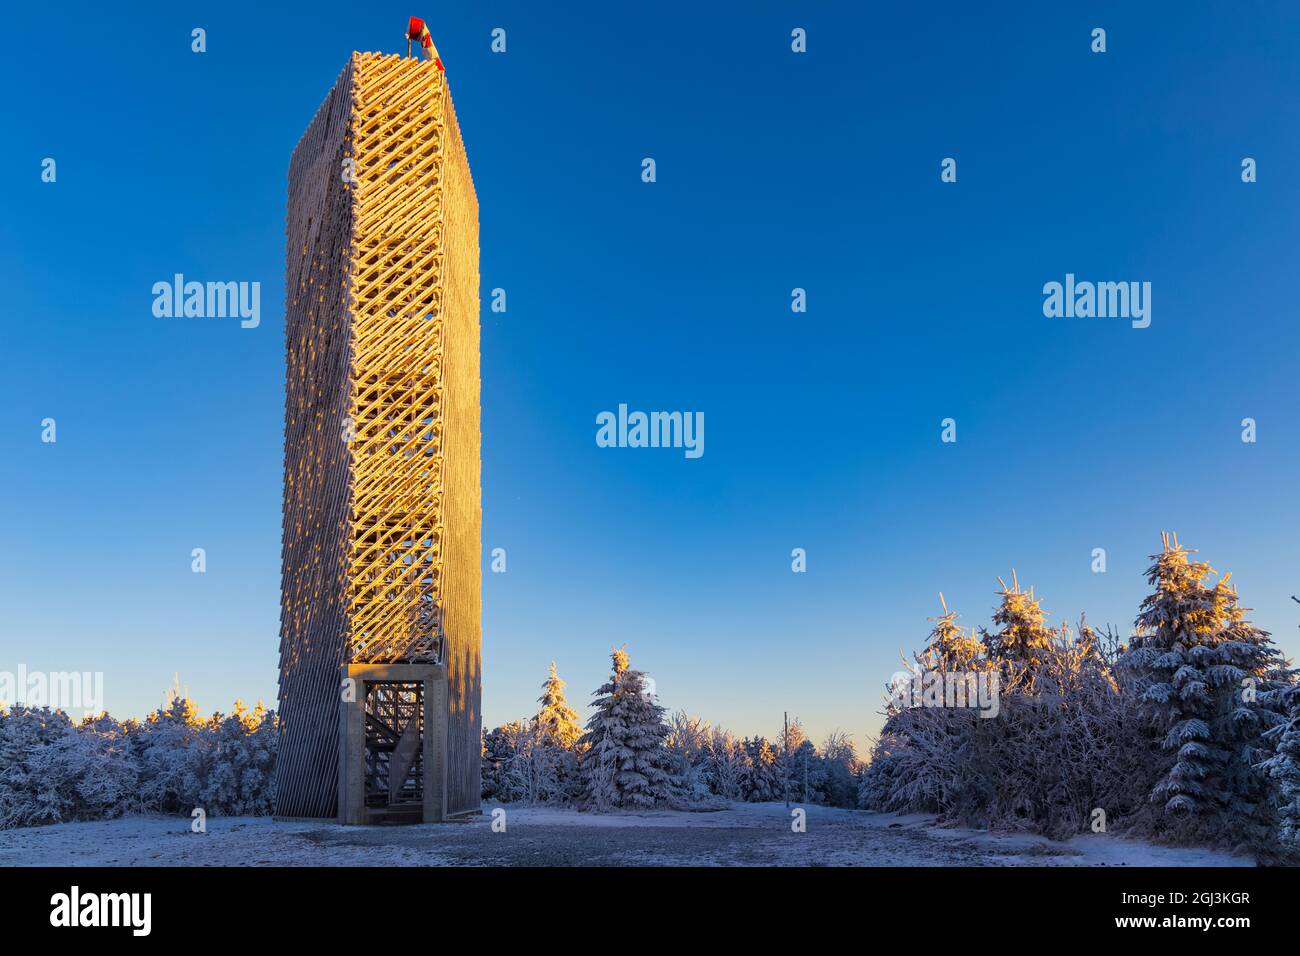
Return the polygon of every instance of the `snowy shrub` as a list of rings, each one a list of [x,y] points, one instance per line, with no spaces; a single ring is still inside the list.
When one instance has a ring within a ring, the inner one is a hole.
[[[237,702],[230,716],[215,714],[204,726],[200,745],[191,751],[198,764],[194,774],[199,787],[199,800],[193,805],[215,815],[270,815],[274,801],[274,770],[278,737],[273,715],[260,704],[250,713],[241,702]]]
[[[1089,830],[1094,809],[1103,809],[1109,826],[1125,823],[1142,803],[1144,784],[1151,760],[1151,736],[1131,698],[1126,697],[1111,677],[1107,660],[1086,641],[1075,641],[1064,627],[1047,647],[1039,647],[1037,667],[1003,684],[998,718],[978,718],[968,734],[970,766],[966,772],[976,785],[958,812],[987,826],[1025,828],[1061,839]]]
[[[260,705],[250,714],[238,703],[232,716],[198,721],[191,701],[177,695],[168,706],[141,722],[120,723],[105,715],[73,724],[63,712],[17,706],[0,714],[0,828],[108,818],[145,811],[188,813],[201,806],[210,814],[270,814],[273,797],[276,738],[275,715]]]
[[[197,742],[202,728],[193,703],[188,697],[175,693],[167,706],[152,713],[143,721],[135,724],[129,730],[131,752],[140,772],[140,796],[144,806],[150,810],[167,813],[188,813],[202,804],[197,770],[201,759]]]
[[[524,802],[532,804],[560,804],[572,801],[577,791],[577,757],[573,750],[562,748],[540,734],[535,724],[519,721],[493,731],[497,736],[490,745],[496,753],[490,779],[485,772],[484,795],[501,802]]]
[[[1091,647],[1060,631],[1048,646],[1036,647],[1037,666],[1001,682],[997,717],[984,718],[976,710],[939,707],[900,708],[890,715],[861,781],[861,803],[870,809],[932,813],[968,825],[990,828],[1029,829],[1059,838],[1087,830],[1093,809],[1102,808],[1111,822],[1132,812],[1143,799],[1141,783],[1150,759],[1149,733],[1135,733],[1141,723],[1136,708],[1109,679],[1104,660],[1094,659]]]
[[[673,793],[676,800],[687,806],[698,806],[712,803],[714,795],[710,786],[707,763],[708,746],[713,731],[702,718],[689,716],[685,711],[679,710],[668,718],[668,733],[664,742],[668,754]]]
[[[946,607],[916,662],[919,670],[995,670],[1000,680],[999,709],[995,718],[952,707],[908,707],[890,699],[886,721],[859,786],[859,803],[869,809],[935,813],[948,820],[984,827],[1029,829],[1059,838],[1089,830],[1102,809],[1108,829],[1128,829],[1172,842],[1228,845],[1261,853],[1281,834],[1293,833],[1299,787],[1296,782],[1295,677],[1266,633],[1249,624],[1226,577],[1208,586],[1209,565],[1187,560],[1188,551],[1169,538],[1147,575],[1155,591],[1143,602],[1129,648],[1108,634],[1101,638],[1081,620],[1076,638],[1067,627],[1049,629],[1033,592],[1002,584],[995,632],[984,631],[978,656]]]
[[[515,721],[484,733],[482,771],[482,798],[507,803],[525,799],[527,789],[521,778],[519,755],[525,748],[530,733],[525,721]]]
[[[34,776],[42,778],[50,788],[66,792],[70,812],[66,819],[94,819],[113,818],[141,810],[138,792],[138,769],[129,758],[124,728],[110,717],[105,715],[83,722],[72,731],[33,755],[32,767]]]
[[[139,809],[136,791],[137,774],[126,753],[122,729],[110,718],[101,718],[74,726],[63,712],[16,706],[6,713],[0,712],[0,828],[35,825],[118,816]]]
[[[720,728],[713,728],[706,743],[703,758],[703,774],[711,793],[725,800],[743,800],[743,785],[747,758],[739,742],[728,732]]]
[[[49,778],[48,752],[73,733],[72,723],[63,712],[15,706],[7,712],[0,712],[0,828],[59,822],[70,818],[73,808],[62,780]]]

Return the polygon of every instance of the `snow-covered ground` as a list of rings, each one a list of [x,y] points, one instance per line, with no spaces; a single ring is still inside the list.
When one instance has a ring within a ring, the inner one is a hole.
[[[350,827],[314,822],[275,822],[267,818],[209,818],[206,833],[191,833],[189,818],[141,817],[0,831],[0,867],[40,865],[200,866],[683,865],[968,866],[1250,866],[1251,859],[1207,850],[1164,848],[1105,834],[1082,835],[1062,844],[1031,835],[1003,834],[939,827],[929,818],[808,806],[805,833],[792,832],[790,812],[781,803],[739,804],[715,812],[662,811],[601,815],[563,809],[505,806],[505,832],[493,832],[492,806],[472,821],[439,825]]]

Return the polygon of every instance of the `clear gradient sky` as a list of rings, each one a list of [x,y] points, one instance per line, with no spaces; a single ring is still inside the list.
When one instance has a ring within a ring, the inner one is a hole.
[[[282,447],[284,229],[288,156],[352,50],[402,51],[406,16],[427,16],[449,74],[481,206],[483,311],[484,717],[488,726],[529,713],[552,658],[580,707],[605,675],[613,642],[656,679],[661,700],[742,732],[776,734],[786,709],[819,738],[838,726],[862,741],[878,727],[879,688],[924,638],[941,589],[965,625],[988,623],[998,576],[1017,568],[1053,616],[1130,629],[1160,529],[1170,529],[1238,583],[1244,602],[1291,656],[1300,653],[1300,542],[1297,292],[1300,225],[1300,9],[1289,3],[1218,5],[1093,3],[988,5],[814,3],[419,4],[25,4],[10,10],[0,43],[6,102],[0,271],[5,342],[0,352],[0,668],[104,671],[107,709],[119,716],[147,713],[178,674],[203,711],[276,696]],[[1070,272],[1082,279],[1152,282],[1152,324],[1044,317],[1042,286]],[[597,448],[595,415],[618,407],[705,412],[706,453]],[[262,283],[262,323],[153,317],[151,286],[180,272],[190,279]],[[488,551],[507,549],[507,574],[486,573]],[[493,287],[507,289],[507,314],[485,308]],[[791,313],[791,288],[807,288],[808,313]],[[940,183],[942,158],[958,159],[958,182]],[[1241,183],[1241,158],[1257,159],[1259,182]],[[942,418],[957,419],[957,444],[939,442]],[[791,53],[791,28],[807,29],[808,53]],[[207,549],[207,574],[190,573],[192,548]],[[40,442],[42,418],[58,420],[57,444]],[[791,573],[793,547],[807,549],[808,573]],[[1090,572],[1094,547],[1108,550],[1108,573]],[[191,28],[207,30],[207,53],[191,53]],[[492,28],[507,30],[507,53],[489,51]],[[41,183],[42,158],[57,159],[57,183]],[[1095,26],[1107,29],[1107,53],[1089,51]],[[1258,442],[1240,441],[1245,416],[1258,420]],[[657,183],[640,181],[642,158],[657,160]]]

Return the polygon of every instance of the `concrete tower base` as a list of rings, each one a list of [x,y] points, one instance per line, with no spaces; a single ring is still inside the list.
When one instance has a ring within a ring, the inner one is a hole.
[[[341,668],[343,694],[340,704],[338,822],[356,825],[390,822],[441,822],[447,820],[447,671],[443,664],[348,664]]]

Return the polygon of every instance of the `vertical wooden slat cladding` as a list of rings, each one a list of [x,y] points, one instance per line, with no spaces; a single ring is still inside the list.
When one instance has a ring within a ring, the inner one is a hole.
[[[344,70],[299,142],[290,163],[286,259],[286,389],[279,710],[280,736],[277,770],[276,815],[328,817],[336,812],[338,707],[337,672],[345,656],[347,625],[345,561],[349,536],[349,454],[343,424],[351,410],[349,284],[353,224],[352,197],[340,174],[349,149],[352,87],[350,67]]]
[[[282,722],[276,813],[282,816],[332,816],[337,812],[338,674],[341,663],[416,663],[435,660],[441,636],[448,673],[448,809],[454,813],[478,809],[480,752],[481,534],[477,203],[444,72],[434,65],[394,55],[355,54],[295,151],[290,169],[286,307],[287,378],[280,706]],[[352,160],[357,183],[345,183],[345,158]]]
[[[444,477],[446,492],[446,590],[450,721],[448,739],[448,811],[453,814],[478,809],[481,791],[481,492],[479,270],[478,209],[474,189],[449,90],[443,85],[446,144],[443,187],[445,254],[444,306],[446,343],[445,388],[447,423]]]

